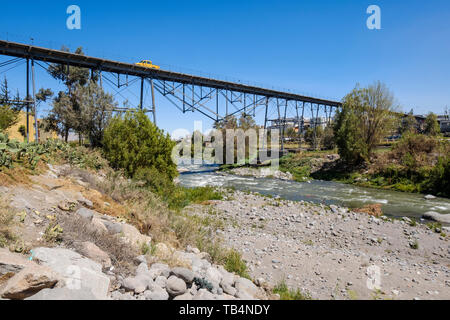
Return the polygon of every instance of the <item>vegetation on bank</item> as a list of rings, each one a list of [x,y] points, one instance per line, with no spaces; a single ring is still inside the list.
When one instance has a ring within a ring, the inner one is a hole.
[[[302,293],[300,289],[290,289],[287,285],[285,281],[284,280],[275,286],[275,288],[271,291],[275,294],[277,294],[280,296],[280,300],[311,300],[311,297],[307,294]]]

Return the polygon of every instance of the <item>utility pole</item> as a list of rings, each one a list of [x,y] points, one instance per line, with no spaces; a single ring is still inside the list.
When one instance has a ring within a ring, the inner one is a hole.
[[[39,141],[38,127],[37,110],[35,92],[35,76],[34,59],[31,60],[32,68],[32,81],[33,99],[34,118],[35,124],[35,142],[38,143]]]
[[[29,98],[29,58],[27,58],[26,73],[26,115],[26,138],[28,144],[29,142],[29,113],[30,109]]]

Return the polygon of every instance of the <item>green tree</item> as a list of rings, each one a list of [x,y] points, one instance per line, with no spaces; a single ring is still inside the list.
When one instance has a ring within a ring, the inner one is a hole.
[[[117,105],[112,95],[105,92],[96,82],[90,81],[88,85],[86,86],[77,85],[73,94],[77,101],[77,105],[79,106],[79,117],[75,129],[81,134],[85,134],[89,139],[92,147],[101,147],[103,138],[103,134],[112,116],[112,112]]]
[[[427,116],[425,120],[424,129],[424,133],[431,136],[436,136],[440,135],[440,126],[437,120],[437,115],[431,112],[427,115]]]
[[[396,122],[395,115],[394,98],[386,86],[380,82],[375,83],[366,88],[361,88],[357,86],[353,91],[344,98],[342,107],[337,113],[334,128],[336,144],[342,159],[350,164],[355,164],[370,160],[373,151],[383,138],[391,132]]]
[[[19,112],[8,105],[0,105],[0,130],[5,131],[12,126],[15,125],[18,121]]]
[[[401,124],[400,131],[401,134],[416,133],[417,131],[418,124],[416,118],[414,117],[413,110],[411,110],[409,114],[401,120]]]
[[[79,92],[76,88],[88,86],[90,81],[97,81],[99,73],[95,72],[91,73],[89,69],[58,64],[51,64],[48,69],[49,74],[54,78],[63,82],[67,89],[58,93],[53,102],[53,107],[49,114],[47,121],[49,125],[48,129],[55,130],[61,134],[67,143],[67,141],[70,130],[76,130],[81,136],[82,132],[81,128],[85,125],[82,121],[82,111],[80,105]],[[82,48],[75,49],[75,54],[84,55]],[[69,52],[68,48],[64,47],[60,50]]]
[[[134,177],[139,170],[146,169],[153,169],[168,177],[171,181],[178,174],[175,163],[173,163],[171,156],[175,143],[171,140],[170,136],[154,125],[143,111],[133,112],[128,111],[125,115],[116,115],[111,121],[104,133],[103,148],[106,157],[114,168],[123,168],[130,177]]]

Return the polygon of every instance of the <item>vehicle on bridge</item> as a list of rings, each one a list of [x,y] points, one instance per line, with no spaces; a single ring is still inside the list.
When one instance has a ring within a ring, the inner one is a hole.
[[[160,66],[155,65],[151,62],[153,61],[147,60],[143,60],[138,63],[135,64],[143,67],[144,67],[156,69],[160,69]]]

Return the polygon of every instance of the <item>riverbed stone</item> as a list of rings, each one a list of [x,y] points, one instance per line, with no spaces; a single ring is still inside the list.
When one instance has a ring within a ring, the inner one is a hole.
[[[176,267],[171,270],[171,274],[176,276],[176,277],[180,278],[186,282],[187,284],[191,284],[193,282],[194,278],[194,272],[186,268],[178,267]]]
[[[174,297],[180,295],[181,295],[186,292],[187,289],[186,284],[183,280],[175,276],[170,276],[167,281],[166,285],[166,289],[170,296]]]

